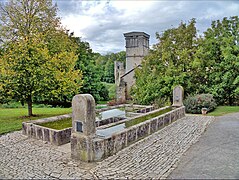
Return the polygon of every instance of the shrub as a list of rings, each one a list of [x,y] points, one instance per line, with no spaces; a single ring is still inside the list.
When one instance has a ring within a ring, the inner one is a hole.
[[[184,103],[186,110],[187,113],[200,114],[201,114],[201,109],[206,107],[208,112],[212,111],[216,108],[216,104],[215,100],[211,94],[198,94],[200,95],[190,96],[185,99]]]

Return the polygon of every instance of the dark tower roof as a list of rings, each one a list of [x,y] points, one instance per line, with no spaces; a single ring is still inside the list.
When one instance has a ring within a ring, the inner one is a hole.
[[[128,37],[137,36],[143,36],[147,38],[151,37],[150,36],[150,35],[144,32],[137,32],[133,31],[133,32],[124,33],[124,37]]]

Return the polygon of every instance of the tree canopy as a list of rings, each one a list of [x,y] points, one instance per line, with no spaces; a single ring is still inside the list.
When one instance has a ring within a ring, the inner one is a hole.
[[[225,17],[221,20],[213,21],[211,27],[204,33],[204,37],[201,39],[197,53],[197,59],[195,59],[197,65],[200,71],[204,73],[204,84],[201,85],[201,89],[205,91],[213,94],[219,104],[227,104],[232,105],[239,104],[239,18],[236,16],[228,18]]]
[[[96,58],[100,55],[98,54],[93,52],[88,42],[81,41],[81,39],[77,37],[78,38],[73,38],[76,43],[78,46],[77,50],[78,54],[78,58],[75,65],[75,69],[78,69],[82,71],[83,77],[83,85],[79,90],[80,93],[89,93],[95,98],[96,102],[105,100],[109,100],[108,91],[104,85],[101,81],[101,74],[100,67],[96,65]]]
[[[210,26],[201,38],[197,33],[196,26],[196,20],[192,19],[188,24],[181,22],[177,28],[172,28],[165,31],[162,34],[156,33],[156,36],[159,42],[155,44],[149,54],[144,60],[141,69],[136,70],[136,84],[132,91],[132,95],[137,103],[150,104],[159,101],[163,103],[167,102],[172,96],[172,89],[175,85],[179,84],[183,86],[185,91],[185,96],[201,93],[212,93],[218,104],[229,104],[231,105],[239,103],[239,66],[238,68],[239,62],[239,21],[237,16],[234,17],[226,18],[222,20],[213,21],[211,27]]]
[[[69,37],[65,30],[61,26],[59,19],[56,15],[57,11],[57,7],[53,5],[51,0],[10,0],[9,2],[1,5],[0,10],[1,8],[0,16],[1,20],[0,25],[0,35],[2,42],[2,52],[0,60],[1,66],[1,84],[0,88],[1,98],[11,97],[22,102],[27,102],[28,106],[28,114],[29,116],[33,115],[32,110],[32,101],[39,101],[59,99],[67,101],[71,101],[71,96],[78,92],[79,88],[82,85],[81,74],[80,70],[75,70],[75,63],[77,59],[77,46]]]
[[[98,55],[95,61],[96,61],[96,64],[99,68],[101,72],[101,81],[109,83],[114,83],[115,79],[114,74],[114,62],[117,61],[125,62],[126,60],[126,52],[124,51],[120,51],[122,52],[113,53],[109,53],[105,55]]]
[[[195,19],[192,19],[188,24],[181,22],[178,28],[173,28],[167,30],[161,34],[156,33],[156,36],[159,42],[153,46],[153,50],[150,51],[148,56],[144,60],[142,65],[142,69],[138,69],[135,74],[136,78],[136,85],[133,89],[132,93],[135,100],[143,104],[149,104],[153,102],[158,99],[163,99],[168,101],[171,96],[172,87],[180,83],[185,88],[185,92],[189,93],[192,86],[191,78],[192,68],[192,63],[196,48],[197,45],[195,41],[196,35]]]

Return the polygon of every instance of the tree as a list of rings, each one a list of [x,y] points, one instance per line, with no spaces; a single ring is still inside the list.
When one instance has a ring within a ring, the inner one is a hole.
[[[201,72],[204,72],[204,80],[202,84],[206,92],[212,93],[218,104],[227,104],[231,105],[239,103],[239,19],[237,15],[233,17],[228,18],[224,17],[222,21],[218,20],[212,22],[211,26],[204,34],[204,36],[200,42],[200,46],[197,52],[196,59],[199,68]]]
[[[100,68],[96,65],[95,60],[96,56],[100,56],[98,54],[94,53],[93,52],[88,42],[84,42],[78,37],[73,40],[77,43],[78,47],[77,51],[79,55],[77,60],[76,63],[75,68],[81,70],[83,75],[83,86],[79,89],[80,93],[90,93],[95,98],[96,102],[103,100],[108,100],[109,96],[108,95],[108,91],[104,85],[100,80],[101,74]]]
[[[3,50],[0,61],[1,69],[1,79],[0,94],[9,97],[13,98],[22,102],[27,102],[28,106],[28,115],[33,116],[32,107],[32,101],[39,101],[59,99],[69,100],[78,90],[82,83],[81,78],[81,72],[74,69],[75,63],[77,59],[75,43],[71,40],[65,30],[61,27],[59,19],[56,15],[57,7],[52,5],[52,0],[11,0],[5,4],[1,4],[1,10],[0,15],[1,21],[0,25],[1,31],[0,35],[3,42],[2,46]]]
[[[126,53],[125,51],[121,51],[121,52],[107,54],[105,55],[101,55],[97,56],[96,61],[96,66],[100,69],[101,73],[101,81],[109,83],[114,83],[115,79],[114,74],[114,62],[117,61],[125,62],[126,60]]]
[[[159,99],[167,101],[172,97],[172,89],[174,86],[179,84],[183,86],[186,94],[188,94],[194,89],[193,82],[192,73],[193,75],[192,66],[195,52],[196,54],[197,44],[197,40],[195,23],[197,22],[193,18],[188,24],[181,22],[179,26],[176,28],[169,29],[162,33],[163,34],[156,33],[156,36],[159,41],[156,45],[153,46],[153,50],[150,51],[148,56],[144,60],[142,64],[142,68],[136,70],[136,85],[137,86],[133,87],[132,94],[133,97],[138,103],[147,104],[153,103]]]

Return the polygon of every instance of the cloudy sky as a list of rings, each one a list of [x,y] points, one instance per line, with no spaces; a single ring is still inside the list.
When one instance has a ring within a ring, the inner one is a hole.
[[[103,54],[111,52],[117,52],[125,50],[125,43],[123,33],[134,31],[144,31],[150,35],[150,45],[157,43],[155,36],[156,31],[160,33],[169,28],[176,27],[181,21],[186,22],[195,17],[197,22],[197,27],[200,34],[210,26],[212,20],[222,19],[224,17],[239,15],[239,1],[219,0],[220,1],[214,0],[190,0],[184,1],[174,0],[159,0],[155,1],[151,0],[101,0],[94,1],[78,0],[54,0],[57,2],[59,10],[59,16],[61,17],[63,25],[75,33],[75,36],[81,37],[85,41],[89,42],[94,52],[98,52]]]

